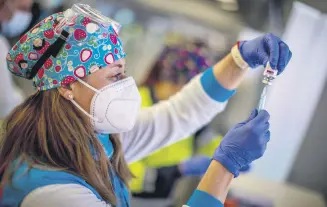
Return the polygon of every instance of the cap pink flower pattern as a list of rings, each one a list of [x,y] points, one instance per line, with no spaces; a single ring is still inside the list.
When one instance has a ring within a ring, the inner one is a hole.
[[[122,43],[117,33],[111,25],[104,25],[91,20],[90,18],[81,14],[77,15],[73,20],[61,25],[62,22],[65,17],[63,13],[57,13],[48,17],[36,25],[27,33],[21,37],[21,38],[8,53],[7,58],[8,69],[15,75],[26,78],[28,74],[36,63],[53,43],[61,36],[58,32],[58,24],[64,30],[69,33],[67,40],[56,57],[50,56],[38,71],[33,79],[34,85],[39,90],[49,90],[60,86],[69,84],[79,78],[81,79],[94,72],[126,56],[122,46]]]

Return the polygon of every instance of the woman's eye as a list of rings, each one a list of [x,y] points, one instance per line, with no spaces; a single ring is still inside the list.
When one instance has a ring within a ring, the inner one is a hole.
[[[121,79],[122,75],[123,74],[119,73],[114,76],[109,77],[108,79],[110,79],[112,81],[117,81]]]
[[[122,76],[121,72],[120,74],[119,72],[116,76],[117,80],[120,80]]]

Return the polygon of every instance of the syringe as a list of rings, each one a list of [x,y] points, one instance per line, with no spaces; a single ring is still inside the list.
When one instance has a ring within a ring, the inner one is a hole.
[[[267,92],[269,86],[272,85],[272,81],[277,77],[277,70],[273,70],[268,62],[266,66],[265,70],[263,74],[264,78],[263,78],[262,82],[264,85],[263,91],[262,91],[259,102],[258,107],[259,112],[260,110],[264,109],[266,100]]]

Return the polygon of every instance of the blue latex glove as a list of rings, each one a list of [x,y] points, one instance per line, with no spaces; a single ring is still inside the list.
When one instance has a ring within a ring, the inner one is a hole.
[[[251,68],[255,68],[261,65],[266,66],[267,62],[269,61],[271,67],[278,70],[278,74],[282,73],[286,66],[289,62],[292,56],[292,53],[289,48],[287,44],[283,42],[280,38],[272,34],[268,34],[249,41],[244,41],[240,42],[239,47],[240,52],[244,60]]]
[[[244,173],[248,173],[251,169],[251,165],[247,165],[243,167],[240,169],[240,172],[244,174]]]
[[[223,139],[220,145],[216,150],[213,159],[219,162],[236,177],[238,176],[241,169],[262,156],[266,150],[266,146],[270,138],[269,123],[269,119],[270,117],[267,111],[263,110],[259,112],[255,109],[247,120],[238,124],[229,131]]]
[[[180,171],[183,176],[201,176],[205,173],[209,166],[211,162],[211,158],[204,156],[195,156],[181,163],[179,166]]]

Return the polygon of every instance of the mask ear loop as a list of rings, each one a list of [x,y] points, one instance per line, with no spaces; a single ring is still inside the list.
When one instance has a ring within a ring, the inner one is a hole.
[[[97,122],[101,123],[103,122],[102,120],[97,118],[98,117],[94,117],[91,115],[80,106],[77,102],[72,99],[73,100],[70,100],[73,104],[87,116],[91,119]]]
[[[83,85],[87,87],[93,91],[97,93],[99,93],[101,92],[97,89],[93,87],[79,78],[77,78],[77,82],[78,81],[83,84]]]
[[[79,109],[87,116],[91,119],[97,122],[102,123],[103,121],[103,120],[96,117],[94,117],[82,108],[75,100],[71,99],[70,101]],[[97,89],[88,84],[82,80],[78,78],[77,77],[77,81],[78,81],[90,89],[96,92],[96,93],[100,93],[101,92]]]

